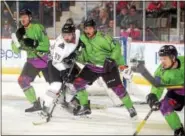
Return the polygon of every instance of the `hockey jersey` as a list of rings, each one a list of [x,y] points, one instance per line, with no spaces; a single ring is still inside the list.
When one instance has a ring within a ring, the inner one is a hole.
[[[56,39],[53,45],[51,46],[50,47],[50,54],[52,59],[52,63],[54,67],[60,71],[64,70],[70,67],[69,66],[69,65],[62,61],[72,53],[74,52],[78,45],[80,35],[80,31],[78,30],[76,30],[75,33],[76,38],[75,39],[75,43],[68,43],[63,39],[62,35],[59,35]]]

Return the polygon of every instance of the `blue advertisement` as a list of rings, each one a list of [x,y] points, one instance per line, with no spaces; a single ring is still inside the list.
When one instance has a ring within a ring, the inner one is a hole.
[[[10,49],[0,49],[0,55],[1,59],[6,59],[4,60],[13,59],[11,58],[16,59],[21,59],[21,53],[17,54],[16,54]]]

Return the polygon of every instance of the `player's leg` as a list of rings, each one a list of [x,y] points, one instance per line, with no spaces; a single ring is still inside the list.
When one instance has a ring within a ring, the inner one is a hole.
[[[36,76],[39,72],[39,70],[34,67],[30,63],[26,62],[21,73],[21,74],[18,79],[18,82],[20,86],[23,90],[26,97],[29,102],[33,104],[33,107],[26,109],[25,112],[31,112],[39,110],[41,110],[41,107],[40,102],[41,101],[37,100],[34,88],[33,87],[30,83],[34,80]]]
[[[88,100],[88,92],[86,90],[86,85],[90,84],[88,83],[93,83],[99,76],[100,75],[96,73],[91,71],[89,68],[85,67],[84,67],[82,71],[80,73],[75,79],[73,83],[74,86],[77,92],[75,97],[73,98],[79,100],[80,106],[81,107],[75,110],[74,111],[74,115],[78,115],[89,114],[91,113],[90,104]]]
[[[50,83],[49,71],[49,67],[48,66],[46,67],[41,69],[42,72],[46,82]],[[52,62],[50,61],[52,60],[48,61],[48,64]]]
[[[46,68],[44,72],[47,79],[49,76],[49,81],[50,83],[48,88],[43,98],[44,99],[44,103],[43,110],[45,113],[46,115],[49,112],[50,108],[53,103],[53,101],[56,97],[57,99],[57,97],[62,85],[62,84],[61,80],[62,81],[60,73],[60,71],[59,71],[52,65],[52,61],[49,61],[48,64],[48,70]],[[48,73],[46,72],[48,71]]]
[[[182,124],[178,115],[175,111],[181,111],[183,109],[184,105],[184,95],[178,95],[174,90],[170,90],[170,92],[169,90],[165,97],[161,102],[160,110],[163,115],[165,118],[165,119],[174,132],[175,136],[184,136],[185,134],[184,135],[184,130]]]
[[[128,93],[122,83],[120,77],[118,69],[116,67],[112,69],[112,72],[108,73],[106,73],[102,75],[103,79],[109,88],[111,88],[121,100],[125,107],[126,107],[130,114],[130,117],[133,117],[137,115],[137,114],[133,105],[133,103]]]

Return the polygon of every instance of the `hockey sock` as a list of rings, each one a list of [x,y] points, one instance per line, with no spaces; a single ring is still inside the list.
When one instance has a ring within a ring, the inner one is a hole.
[[[37,100],[36,97],[35,91],[33,87],[31,85],[30,87],[24,90],[24,93],[26,97],[29,102],[33,103]]]
[[[173,130],[177,129],[181,127],[181,122],[179,118],[179,117],[176,112],[173,112],[167,115],[165,115],[165,118],[169,125]]]
[[[133,104],[132,100],[131,100],[129,95],[128,94],[126,95],[122,98],[121,99],[121,100],[127,109],[131,108],[132,106],[133,108]]]
[[[79,91],[77,94],[77,98],[79,101],[81,106],[82,105],[87,105],[88,103],[88,92],[85,90],[81,90],[83,91]]]

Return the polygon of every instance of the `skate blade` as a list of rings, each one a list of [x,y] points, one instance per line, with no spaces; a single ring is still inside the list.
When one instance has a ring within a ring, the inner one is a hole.
[[[46,117],[39,117],[41,118],[32,122],[33,125],[41,125],[47,123],[48,121],[47,122],[48,118]]]
[[[47,123],[48,121],[47,122],[48,117],[43,115],[42,114],[41,112],[37,112],[37,120],[32,122],[33,125],[41,125]]]

